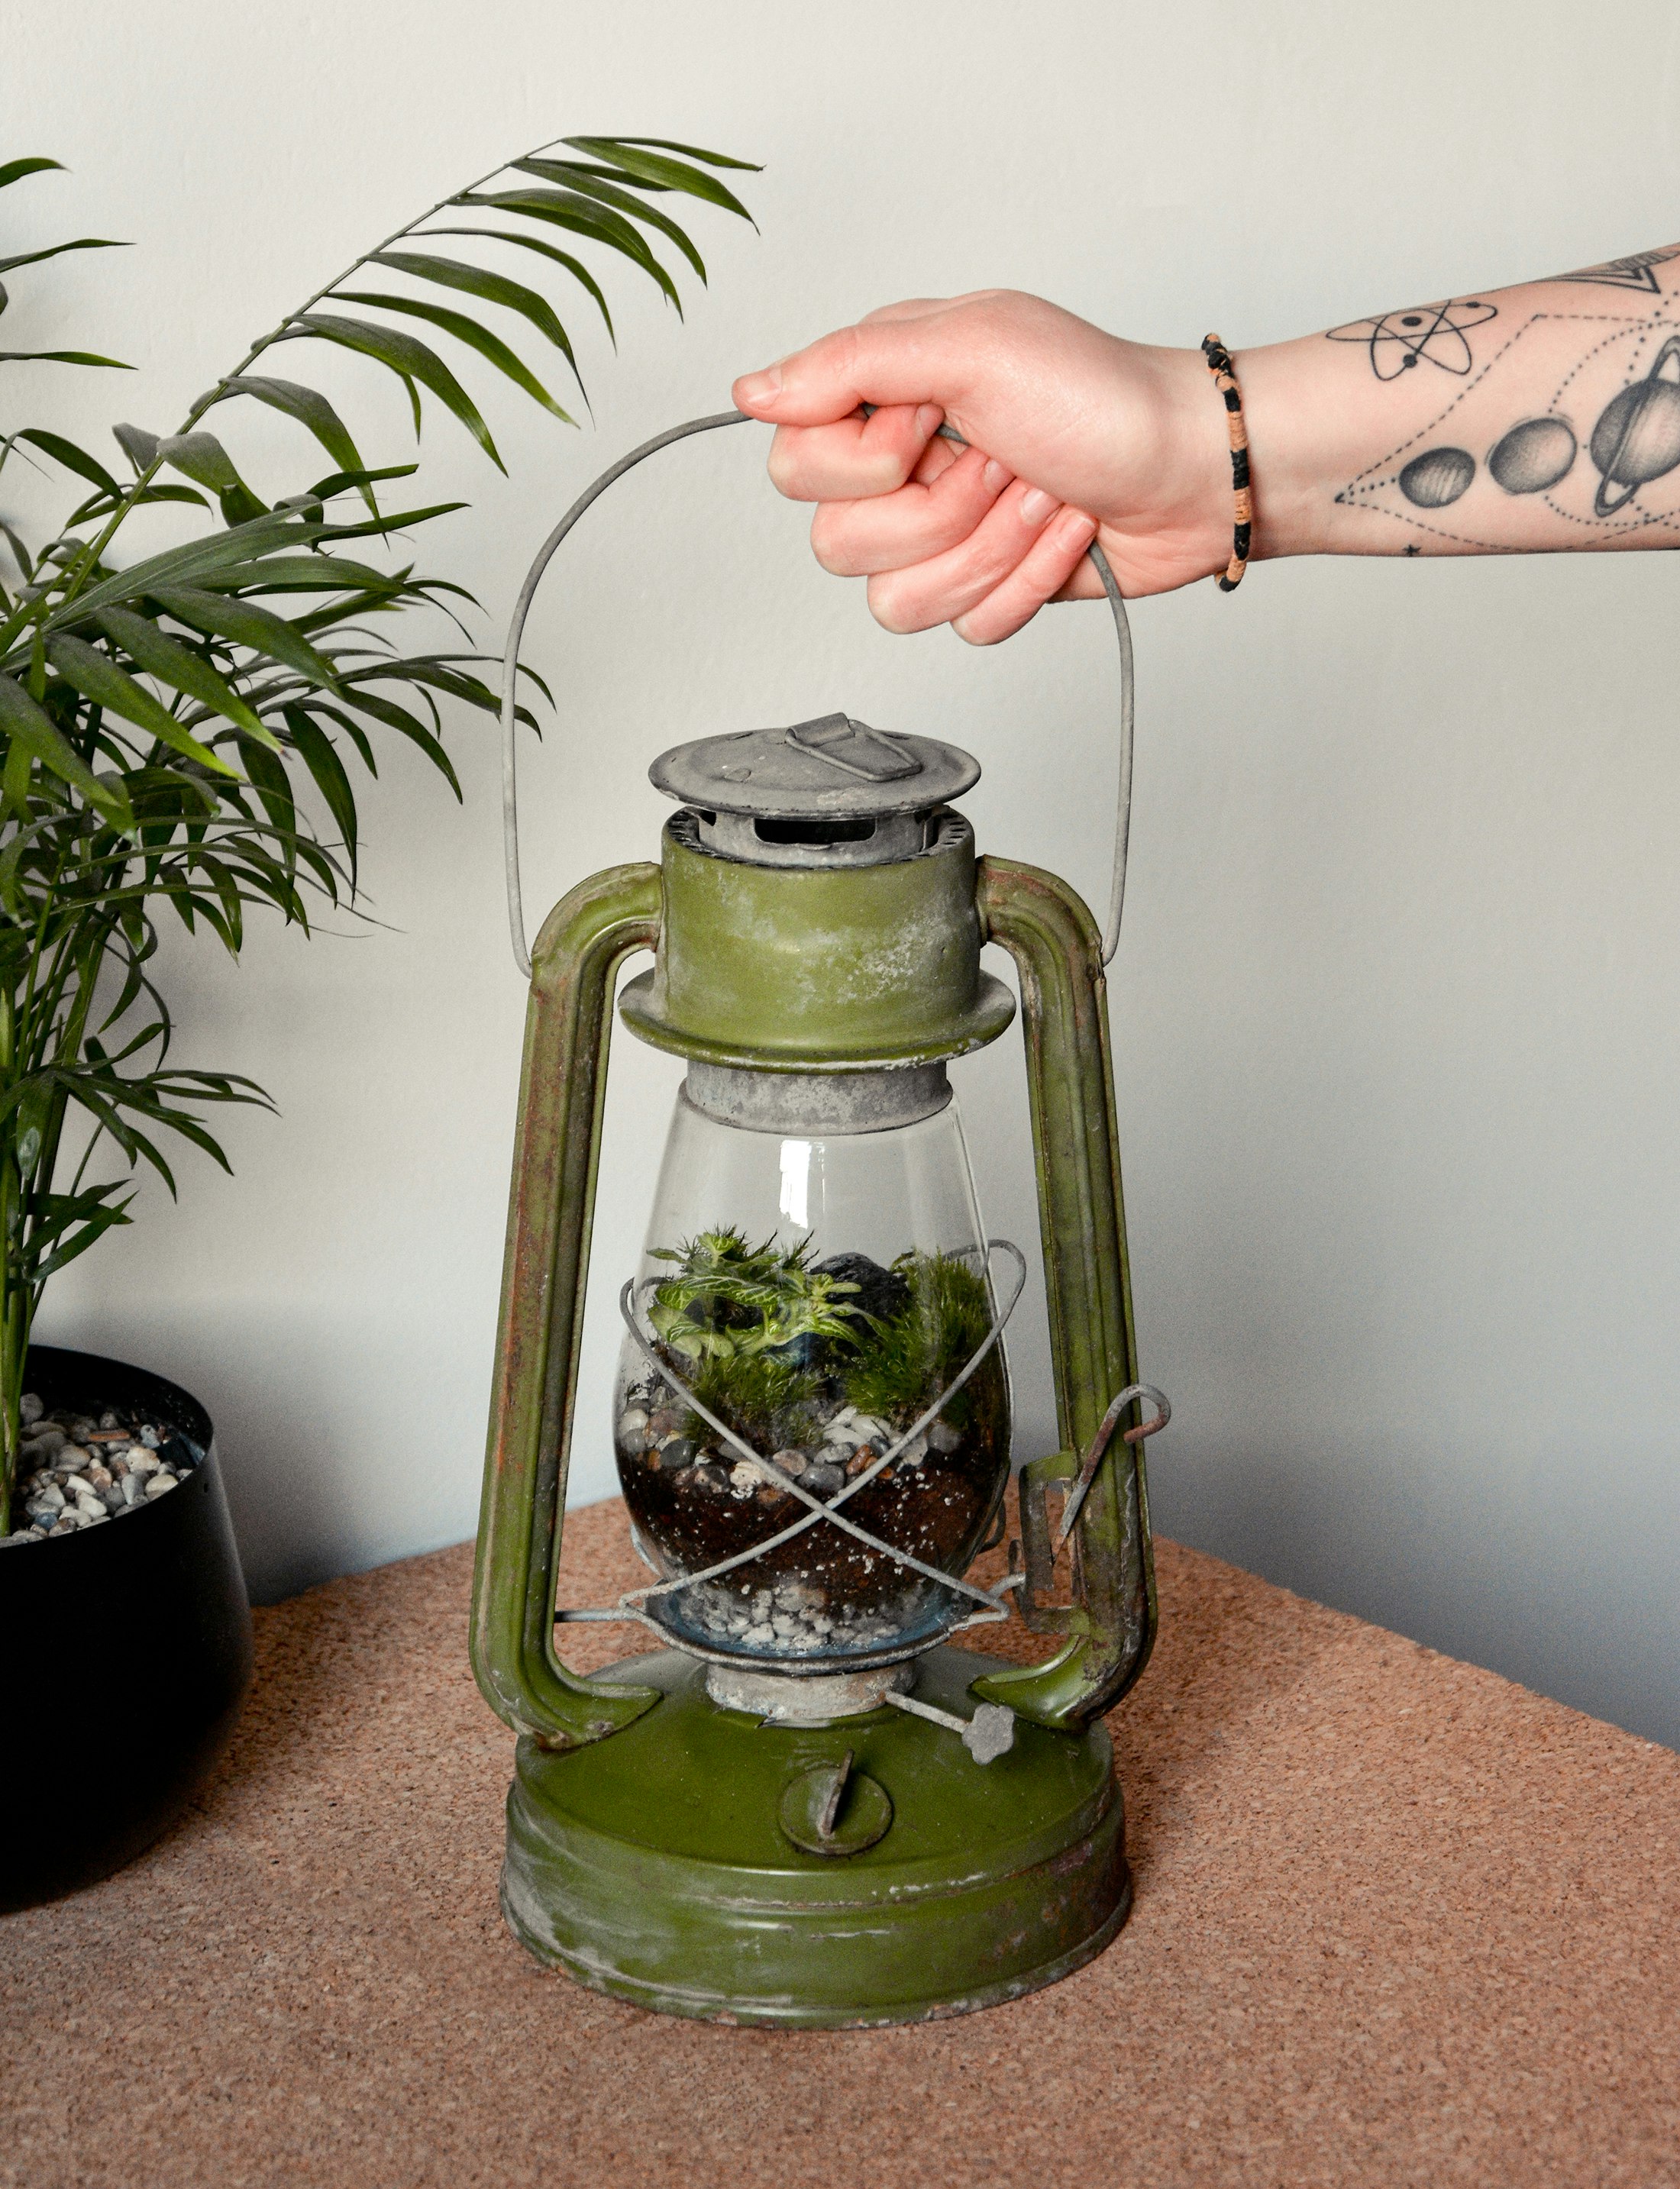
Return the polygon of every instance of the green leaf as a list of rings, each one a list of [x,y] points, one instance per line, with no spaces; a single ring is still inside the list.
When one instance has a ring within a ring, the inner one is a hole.
[[[247,772],[270,818],[276,826],[289,836],[296,830],[297,818],[289,777],[277,750],[270,750],[266,744],[251,744],[245,752]],[[293,863],[292,847],[287,846],[287,866]]]
[[[373,536],[384,537],[468,506],[461,501],[451,501],[385,515],[377,520],[370,519],[358,523],[324,526],[320,535],[325,540],[336,541]]]
[[[252,601],[190,587],[155,585],[147,589],[170,614],[188,625],[246,646],[290,667],[313,684],[331,690],[337,680],[331,665],[290,622]]]
[[[116,498],[119,501],[132,494],[132,506],[139,506],[156,502],[170,502],[189,504],[206,511],[212,506],[205,496],[194,489],[170,483],[151,484],[135,493],[133,489],[122,490]],[[91,506],[86,506],[86,514],[93,513]]]
[[[115,478],[91,455],[65,438],[46,429],[27,428],[20,430],[14,438],[18,440],[28,442],[71,471],[110,494],[120,495],[122,489]]]
[[[113,434],[127,455],[138,474],[151,468],[157,460],[161,438],[142,428],[126,423],[113,427]]]
[[[505,342],[465,314],[423,300],[371,292],[338,291],[334,296],[342,300],[418,316],[439,327],[478,353],[563,422],[575,423]]]
[[[588,269],[575,257],[536,236],[512,231],[484,228],[447,228],[420,229],[415,233],[424,238],[444,235],[490,239],[537,252],[565,268],[586,290],[598,307],[610,337],[616,342],[616,337],[605,294]]]
[[[341,832],[350,863],[353,888],[357,860],[357,812],[353,789],[332,744],[303,709],[289,705],[281,710],[292,738]]]
[[[381,694],[370,691],[359,678],[346,678],[342,687],[345,702],[412,740],[445,778],[460,803],[464,799],[460,783],[445,749],[433,732],[411,713]],[[393,668],[370,673],[389,676],[401,674]]]
[[[460,291],[522,314],[563,353],[576,376],[577,367],[570,340],[548,302],[538,292],[507,277],[458,260],[410,252],[382,252],[374,254],[371,263]]]
[[[590,157],[612,164],[643,181],[705,201],[755,223],[744,205],[718,179],[682,159],[661,156],[666,150],[690,150],[665,146],[661,140],[580,137],[565,139],[567,144]],[[704,153],[690,154],[715,165],[761,173],[758,165]]]
[[[207,431],[201,429],[167,438],[158,444],[158,458],[217,494],[224,518],[229,525],[238,525],[266,512],[266,506],[245,484],[220,441]]]
[[[213,434],[201,429],[164,438],[158,444],[157,456],[197,483],[218,493],[245,484],[223,446]]]
[[[86,237],[0,259],[0,274],[34,263],[47,260],[65,252],[92,248],[116,247],[132,247],[126,242],[116,240]]]
[[[371,478],[348,428],[327,398],[307,386],[269,376],[247,375],[234,377],[224,382],[218,402],[240,394],[248,395],[304,425],[345,473],[357,473],[369,507],[377,514],[376,500],[365,487]]]
[[[761,163],[754,163],[677,141],[636,137],[599,140],[618,148],[627,146],[648,147],[675,153],[713,167],[755,173],[763,172]]]
[[[87,698],[105,710],[122,716],[182,755],[221,774],[237,776],[237,768],[186,731],[150,692],[127,674],[110,656],[73,635],[61,632],[51,640],[47,651],[55,670]]]
[[[69,1220],[80,1220],[81,1230],[72,1232],[64,1244],[34,1264],[32,1279],[37,1286],[88,1249],[112,1226],[130,1224],[133,1220],[126,1213],[133,1200],[132,1194],[127,1201],[102,1206],[93,1213]],[[116,1191],[117,1181],[108,1186],[93,1189],[78,1198],[89,1201],[96,1195]],[[41,1227],[36,1227],[35,1240],[41,1240]]]
[[[271,557],[252,562],[223,574],[216,587],[286,590],[333,591],[359,589],[387,591],[400,590],[404,581],[367,565],[327,555],[314,554]]]
[[[315,483],[308,491],[316,501],[324,501],[349,489],[391,478],[412,476],[418,469],[417,462],[401,465],[339,472]]]
[[[154,622],[127,609],[112,607],[102,612],[98,619],[101,627],[143,670],[218,713],[246,732],[278,751],[278,742],[248,705],[203,657],[161,631]]]
[[[616,249],[643,269],[680,311],[680,302],[673,282],[638,232],[625,218],[575,192],[526,189],[490,194],[468,193],[450,202],[512,212],[556,224]]]
[[[282,548],[307,546],[325,532],[321,524],[278,511],[144,559],[65,602],[48,621],[48,630],[71,625],[112,602],[122,603],[144,594],[157,584],[187,583],[210,573]]]
[[[441,359],[426,345],[400,331],[375,323],[313,312],[293,321],[287,332],[290,338],[296,331],[321,337],[371,357],[410,382],[417,382],[431,389],[470,431],[500,470],[506,472],[487,426],[467,393]]]
[[[524,173],[556,186],[556,195],[570,203],[574,212],[591,213],[600,225],[592,231],[656,274],[671,302],[677,303],[675,289],[669,286],[663,269],[633,224],[634,218],[645,218],[652,225],[667,227],[676,240],[679,233],[664,215],[654,213],[641,199],[629,198],[574,164],[531,157],[512,163],[515,172]],[[697,260],[691,244],[683,237],[681,245],[693,264]],[[623,240],[626,234],[640,249]]]
[[[94,354],[78,351],[54,351],[20,352],[0,351],[0,362],[25,361],[54,361],[88,366],[126,370],[137,369],[125,362]]]
[[[628,216],[658,229],[678,246],[703,283],[706,279],[704,265],[695,246],[678,223],[608,178],[598,175],[574,163],[533,159],[515,163],[518,168],[576,189]]]
[[[121,825],[127,825],[133,818],[122,786],[99,779],[65,738],[42,708],[11,677],[0,674],[0,731],[25,746],[42,765],[72,787],[89,804]]]
[[[0,165],[0,188],[3,188],[31,174],[48,170],[68,172],[60,162],[48,157],[35,156],[18,157]]]

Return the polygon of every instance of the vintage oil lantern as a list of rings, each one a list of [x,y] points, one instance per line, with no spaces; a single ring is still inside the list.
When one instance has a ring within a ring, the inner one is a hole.
[[[981,772],[956,746],[829,715],[682,744],[654,761],[651,779],[676,801],[657,863],[615,867],[579,885],[550,913],[529,959],[530,997],[472,1629],[472,1666],[486,1699],[520,1737],[508,1806],[503,1911],[524,1945],[584,1983],[654,2009],[714,2019],[800,2027],[885,2024],[987,2005],[1053,1981],[1101,1951],[1130,1906],[1121,1802],[1101,1716],[1143,1669],[1156,1620],[1141,1441],[1167,1419],[1166,1400],[1135,1379],[1100,934],[1078,896],[1054,874],[977,852],[958,801]],[[1061,1451],[1021,1468],[1011,1571],[983,1584],[969,1570],[1004,1535],[1010,1468],[1010,1394],[999,1336],[1027,1274],[1019,1248],[984,1236],[948,1066],[1005,1032],[1014,1000],[981,966],[985,943],[1002,945],[1018,968]],[[635,952],[653,955],[616,1004],[631,1032],[687,1060],[640,1266],[624,1273],[624,1347],[612,1406],[574,1419],[574,1392],[616,974]],[[579,1610],[555,1601],[568,1451],[575,1435],[611,1437],[644,1581],[613,1606]],[[527,608],[553,550],[603,487],[657,447],[739,417],[733,411],[662,434],[597,481],[546,542],[515,613],[505,686],[515,948],[524,953],[511,802],[513,670]],[[563,1663],[567,1624],[585,1618],[637,1623],[659,1646],[585,1678]],[[1011,1601],[1051,1653],[1023,1666],[951,1638],[1007,1616]],[[1117,924],[1129,765],[1129,658],[1117,588],[1100,562],[1123,645],[1123,806],[1111,934]]]

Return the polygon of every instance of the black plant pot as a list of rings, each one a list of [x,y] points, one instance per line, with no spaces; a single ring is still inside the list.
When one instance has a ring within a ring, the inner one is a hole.
[[[96,1415],[105,1406],[131,1409],[179,1431],[206,1452],[174,1490],[98,1527],[0,1550],[0,1660],[5,1688],[5,1790],[0,1794],[0,1913],[42,1903],[107,1876],[136,1857],[176,1819],[225,1750],[252,1675],[252,1638],[249,1605],[219,1475],[210,1418],[187,1391],[161,1377],[102,1356],[38,1344],[30,1349],[26,1386],[47,1403]]]

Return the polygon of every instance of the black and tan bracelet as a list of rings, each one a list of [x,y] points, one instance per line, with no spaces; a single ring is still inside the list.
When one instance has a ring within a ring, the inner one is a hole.
[[[1208,334],[1201,345],[1225,406],[1230,438],[1235,516],[1232,556],[1225,572],[1217,578],[1220,591],[1233,591],[1242,580],[1249,558],[1253,531],[1253,511],[1248,447],[1241,391],[1230,354],[1217,334]]]

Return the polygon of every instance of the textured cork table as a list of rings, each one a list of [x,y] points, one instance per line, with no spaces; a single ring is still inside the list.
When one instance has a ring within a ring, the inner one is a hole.
[[[258,1615],[258,1681],[232,1758],[191,1816],[128,1872],[70,1901],[0,1922],[0,2182],[24,2189],[523,2184],[787,2189],[1152,2189],[1329,2185],[1680,2185],[1680,1757],[1198,1555],[1162,1545],[1162,1639],[1142,1685],[1113,1721],[1138,1886],[1134,1915],[1111,1950],[1063,1984],[985,2014],[901,2031],[843,2034],[747,2032],[656,2018],[584,1991],[532,1963],[502,1930],[495,1898],[512,1739],[481,1705],[466,1665],[467,1547],[337,1582]],[[619,1507],[574,1514],[566,1539],[570,1600],[594,1601],[631,1581]],[[48,1706],[83,1711],[96,1739],[99,1699],[54,1694]]]

